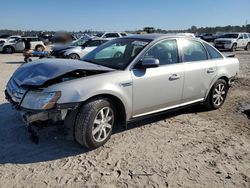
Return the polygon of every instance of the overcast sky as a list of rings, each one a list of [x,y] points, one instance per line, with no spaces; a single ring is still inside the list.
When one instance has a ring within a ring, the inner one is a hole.
[[[0,2],[0,29],[42,30],[59,30],[76,31],[88,29],[97,30],[115,31],[142,29],[145,26],[152,26],[156,28],[167,29],[186,29],[194,25],[198,27],[204,26],[244,25],[247,19],[250,24],[250,0],[174,0],[99,0],[97,1],[91,0],[10,0]]]

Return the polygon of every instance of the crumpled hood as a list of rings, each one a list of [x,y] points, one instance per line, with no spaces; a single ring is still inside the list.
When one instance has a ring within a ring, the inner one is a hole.
[[[83,61],[67,59],[42,59],[26,64],[25,64],[19,67],[15,72],[12,77],[17,83],[18,85],[23,86],[39,86],[43,85],[46,81],[56,78],[64,74],[77,70],[86,70],[107,71],[113,71],[114,69],[98,65],[97,65]]]

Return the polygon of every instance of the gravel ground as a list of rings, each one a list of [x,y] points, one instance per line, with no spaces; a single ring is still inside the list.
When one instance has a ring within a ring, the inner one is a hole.
[[[18,66],[23,63],[22,53],[9,55],[0,54],[0,173],[0,187],[119,187],[219,187],[250,187],[250,121],[244,113],[244,109],[250,108],[250,52],[237,51],[236,56],[240,61],[240,73],[239,78],[229,92],[227,100],[221,109],[213,111],[207,111],[199,106],[192,107],[176,112],[167,113],[153,118],[149,118],[129,125],[129,129],[115,133],[106,145],[90,152],[74,142],[65,140],[62,130],[57,128],[50,128],[42,132],[38,146],[31,142],[26,129],[19,115],[4,98],[4,91],[7,81]]]

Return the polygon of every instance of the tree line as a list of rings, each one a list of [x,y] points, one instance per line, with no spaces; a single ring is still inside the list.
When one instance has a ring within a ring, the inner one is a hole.
[[[246,24],[248,25],[236,26],[232,26],[230,25],[226,26],[206,27],[201,27],[191,26],[190,28],[181,30],[162,29],[151,27],[146,27],[142,29],[136,30],[129,30],[125,32],[132,33],[138,33],[147,32],[147,28],[150,32],[161,33],[178,33],[185,32],[198,34],[207,33],[215,33],[222,32],[220,33],[233,32],[249,32],[250,34],[250,24]],[[49,34],[53,34],[57,32],[55,31],[49,31],[27,30],[29,31],[18,30],[0,29],[0,35],[5,34],[14,35],[18,35],[35,36],[42,32]],[[69,32],[69,33],[74,34],[81,34],[86,33],[90,34],[97,33],[100,31],[96,31],[87,29],[86,30]]]

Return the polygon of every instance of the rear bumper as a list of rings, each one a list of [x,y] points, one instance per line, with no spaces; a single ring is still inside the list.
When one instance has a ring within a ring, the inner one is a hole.
[[[237,78],[237,73],[236,75],[230,78],[228,82],[229,86],[231,87],[234,83]]]

